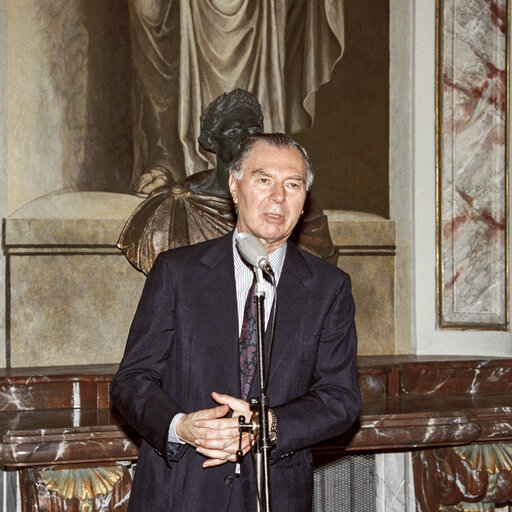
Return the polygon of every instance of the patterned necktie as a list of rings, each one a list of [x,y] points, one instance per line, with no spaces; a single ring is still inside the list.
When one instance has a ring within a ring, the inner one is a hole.
[[[248,293],[244,310],[244,315],[241,333],[239,340],[240,372],[241,388],[241,393],[242,399],[246,400],[248,395],[251,384],[256,368],[257,323],[256,304],[255,297],[256,279],[255,277]]]

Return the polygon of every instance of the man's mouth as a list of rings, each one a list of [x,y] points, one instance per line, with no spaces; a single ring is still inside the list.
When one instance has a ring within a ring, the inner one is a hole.
[[[285,217],[281,214],[269,212],[266,212],[264,215],[268,222],[281,224],[280,223],[284,222]]]

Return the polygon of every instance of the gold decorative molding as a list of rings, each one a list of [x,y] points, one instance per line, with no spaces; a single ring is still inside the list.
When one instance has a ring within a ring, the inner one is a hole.
[[[55,492],[60,496],[66,499],[78,499],[80,504],[79,507],[80,512],[93,512],[93,505],[92,501],[99,496],[107,496],[112,493],[115,485],[123,476],[123,467],[114,466],[112,467],[103,467],[72,469],[60,469],[37,471],[39,477],[49,490]]]
[[[505,471],[512,471],[512,445],[503,443],[504,444],[471,445],[454,447],[454,451],[464,460],[468,462],[473,469],[480,471],[486,471],[490,474],[496,474]]]

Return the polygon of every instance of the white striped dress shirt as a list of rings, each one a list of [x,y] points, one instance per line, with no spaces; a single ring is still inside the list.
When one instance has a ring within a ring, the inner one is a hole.
[[[233,238],[233,254],[237,300],[239,335],[240,335],[242,326],[246,299],[254,278],[254,273],[251,267],[244,262],[236,248],[235,240],[238,233],[236,229]],[[269,261],[274,272],[277,286],[282,270],[286,253],[286,243],[276,250],[269,254]],[[264,313],[265,311],[265,326],[267,326],[272,306],[272,302],[274,297],[274,289],[269,280],[264,279],[263,287],[265,292]]]

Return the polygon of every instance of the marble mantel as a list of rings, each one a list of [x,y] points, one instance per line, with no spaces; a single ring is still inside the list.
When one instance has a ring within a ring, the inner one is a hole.
[[[358,451],[419,448],[489,442],[512,441],[512,359],[435,359],[424,356],[359,357],[359,376],[363,398],[363,411],[357,424],[345,435],[316,446],[317,451]],[[52,464],[93,463],[136,459],[138,436],[112,408],[108,394],[108,385],[117,365],[5,369],[0,371],[0,462],[5,468]]]
[[[438,497],[432,479],[446,477],[447,468],[456,475],[460,468],[443,465],[444,473],[428,472],[437,460],[453,459],[460,461],[461,448],[483,450],[489,445],[493,450],[504,446],[507,454],[512,440],[512,359],[450,358],[419,356],[363,356],[358,359],[359,378],[363,399],[363,411],[353,428],[343,436],[322,443],[313,448],[317,465],[348,453],[373,453],[408,452],[413,454],[415,483],[420,512],[436,511],[444,496]],[[94,500],[87,501],[87,510],[101,510],[102,500],[111,499],[110,506],[124,511],[132,479],[126,467],[137,459],[140,437],[112,407],[108,393],[108,385],[117,365],[105,364],[92,366],[72,366],[7,369],[0,370],[0,466],[20,470],[21,496],[26,510],[47,510],[35,507],[34,493],[38,493],[38,504],[58,499],[69,507],[62,510],[82,510],[84,502],[75,497],[67,502],[61,488],[55,486],[58,480],[78,479],[79,485],[93,487],[97,472],[108,472],[112,481],[107,493],[94,498],[101,501],[94,509]],[[482,490],[482,496],[496,495],[495,486],[488,492],[482,470],[477,483]],[[499,478],[512,478],[512,471],[502,466]],[[500,496],[512,501],[507,485],[502,485]]]

